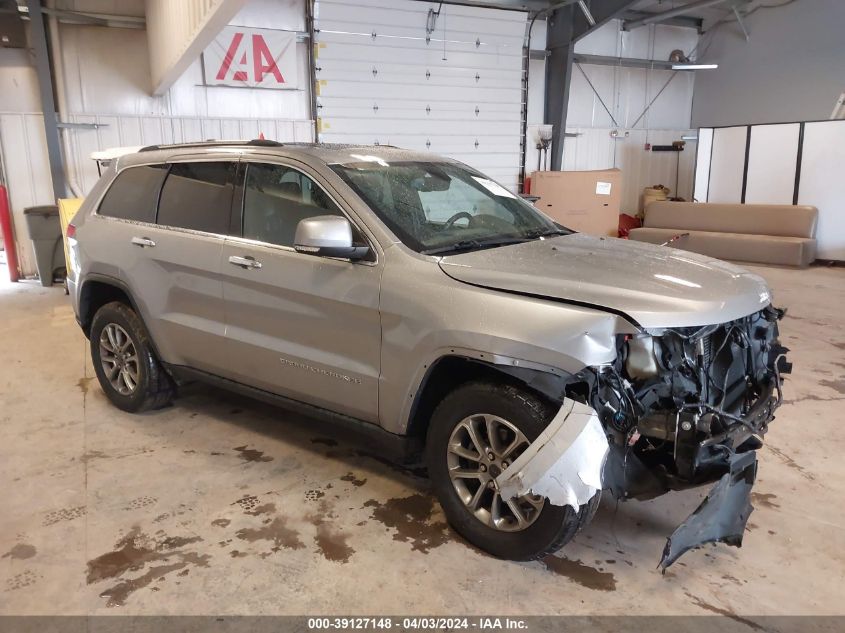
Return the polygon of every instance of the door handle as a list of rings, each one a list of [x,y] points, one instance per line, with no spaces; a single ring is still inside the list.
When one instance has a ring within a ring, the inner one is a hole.
[[[261,262],[257,261],[253,257],[249,256],[230,256],[228,259],[229,263],[239,266],[245,269],[260,269],[262,266]]]
[[[155,247],[155,242],[149,238],[143,237],[132,237],[130,241],[134,245],[142,247]]]

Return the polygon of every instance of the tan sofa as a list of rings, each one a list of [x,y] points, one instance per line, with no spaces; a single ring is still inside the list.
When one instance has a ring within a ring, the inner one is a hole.
[[[643,227],[630,230],[630,239],[659,244],[679,234],[689,232],[689,236],[680,238],[671,243],[672,247],[695,252],[721,259],[791,266],[807,266],[816,258],[816,230],[818,215],[817,207],[805,206],[757,204],[753,205],[679,202],[653,202],[646,208]]]

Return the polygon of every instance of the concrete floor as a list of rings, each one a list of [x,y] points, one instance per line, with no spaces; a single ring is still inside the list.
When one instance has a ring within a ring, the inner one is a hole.
[[[551,561],[521,564],[496,560],[465,545],[447,526],[423,479],[373,459],[351,441],[332,439],[329,429],[280,410],[201,386],[190,387],[172,408],[141,415],[124,414],[108,404],[94,377],[84,340],[61,288],[44,289],[31,282],[0,285],[0,504],[0,614],[294,614],[313,613],[402,614],[841,614],[845,561],[843,401],[845,397],[845,269],[815,268],[806,271],[758,268],[775,289],[776,303],[790,308],[781,330],[795,366],[782,407],[763,448],[752,514],[743,548],[709,547],[687,554],[664,576],[655,568],[667,534],[698,504],[706,490],[674,493],[652,502],[603,503],[593,523]]]

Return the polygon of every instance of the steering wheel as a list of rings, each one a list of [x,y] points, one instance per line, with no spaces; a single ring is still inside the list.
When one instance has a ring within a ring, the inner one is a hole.
[[[445,223],[443,227],[445,229],[451,228],[454,223],[459,219],[466,218],[471,222],[473,218],[473,215],[465,211],[460,212],[456,213],[448,219]]]

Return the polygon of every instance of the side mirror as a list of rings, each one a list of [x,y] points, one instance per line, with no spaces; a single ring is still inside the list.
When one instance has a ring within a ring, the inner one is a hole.
[[[304,219],[299,222],[296,229],[294,241],[294,249],[298,252],[325,257],[343,258],[353,260],[358,260],[367,256],[369,252],[369,247],[353,245],[352,226],[345,217],[332,215],[325,215]]]

